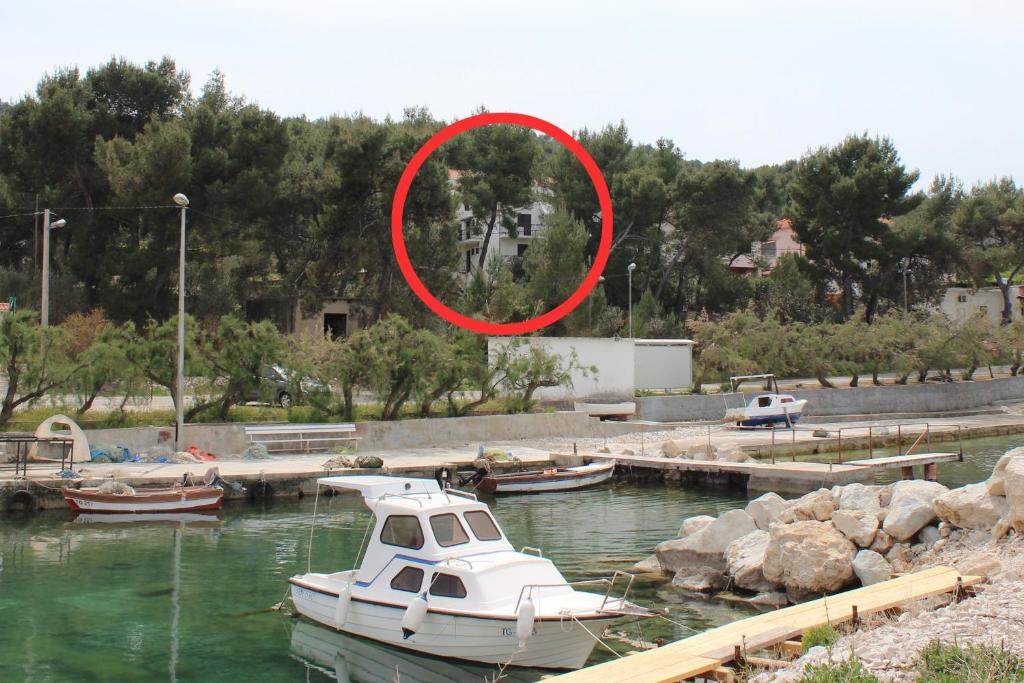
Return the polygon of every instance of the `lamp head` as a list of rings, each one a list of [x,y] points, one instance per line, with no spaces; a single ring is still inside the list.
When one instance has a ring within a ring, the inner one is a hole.
[[[67,223],[65,219],[60,219],[49,224],[50,229],[55,229],[64,227]]]
[[[173,196],[173,200],[178,206],[185,207],[189,206],[189,200],[187,196],[181,193],[178,193]]]
[[[631,273],[635,270],[636,266],[636,264],[634,263],[630,263],[627,268],[627,271]]]

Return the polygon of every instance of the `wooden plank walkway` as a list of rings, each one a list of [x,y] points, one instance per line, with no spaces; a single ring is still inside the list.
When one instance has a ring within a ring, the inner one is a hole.
[[[843,462],[848,465],[878,468],[885,468],[924,465],[942,462],[950,462],[959,460],[961,456],[957,453],[922,453],[916,454],[852,460]]]
[[[584,458],[588,460],[613,461],[622,466],[712,474],[736,475],[747,478],[747,489],[754,491],[773,491],[784,494],[794,494],[805,493],[820,488],[859,482],[864,483],[873,481],[873,469],[927,465],[957,460],[960,456],[955,453],[928,453],[854,460],[842,463],[824,463],[805,461],[788,461],[743,463],[722,461],[697,460],[657,456],[617,455],[598,453],[579,453],[574,456],[568,454],[552,453],[552,459]]]
[[[740,646],[745,653],[751,654],[800,635],[809,628],[827,624],[838,624],[852,619],[854,607],[860,616],[891,609],[918,599],[955,591],[959,585],[969,587],[981,582],[983,577],[963,576],[952,567],[935,567],[880,583],[740,620],[658,648],[586,668],[549,679],[565,683],[668,683],[683,680],[706,673],[734,659],[735,646]]]

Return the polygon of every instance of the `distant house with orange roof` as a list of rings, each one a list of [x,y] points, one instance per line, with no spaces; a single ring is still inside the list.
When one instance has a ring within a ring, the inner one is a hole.
[[[727,257],[723,259],[731,271],[740,274],[753,274],[768,275],[784,254],[804,254],[804,248],[797,238],[790,219],[782,218],[777,223],[776,230],[769,239],[762,242],[752,242],[750,253],[740,255],[734,258]]]

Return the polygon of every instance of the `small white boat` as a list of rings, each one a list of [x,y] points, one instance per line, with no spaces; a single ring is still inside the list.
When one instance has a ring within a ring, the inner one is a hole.
[[[625,600],[633,577],[618,572],[610,579],[568,583],[548,558],[514,550],[485,505],[472,495],[440,487],[435,480],[370,476],[320,477],[317,484],[335,489],[358,491],[374,514],[373,529],[359,568],[345,571],[300,574],[289,579],[293,604],[301,615],[335,629],[391,645],[436,656],[487,663],[571,670],[583,666],[606,626],[623,617],[658,617],[658,612],[639,607]],[[624,579],[623,597],[612,596],[618,578]],[[604,592],[576,590],[585,583]]]
[[[787,425],[798,421],[807,402],[806,398],[797,400],[791,394],[767,393],[755,396],[744,409],[744,418],[737,423],[743,427],[766,426],[779,423]]]
[[[572,467],[554,467],[540,470],[499,474],[487,474],[477,484],[475,489],[488,493],[532,493],[570,491],[597,485],[606,482],[614,475],[615,462],[611,461]]]

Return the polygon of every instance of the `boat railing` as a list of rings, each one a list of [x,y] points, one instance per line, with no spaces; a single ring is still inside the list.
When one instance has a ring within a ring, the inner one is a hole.
[[[607,585],[611,583],[611,580],[605,578],[603,579],[594,579],[560,583],[558,584],[527,584],[521,587],[515,610],[517,614],[525,593],[528,597],[532,597],[533,591],[535,589],[572,587],[588,585]]]
[[[524,554],[534,554],[538,557],[543,557],[542,549],[538,548],[529,546],[523,546],[519,553]]]
[[[600,610],[603,611],[611,595],[613,588],[620,577],[625,578],[626,582],[626,586],[621,598],[622,601],[625,601],[635,579],[635,575],[621,570],[616,570],[609,582]]]
[[[453,494],[467,498],[476,501],[478,500],[477,496],[473,493],[456,489],[446,488],[443,493],[449,494]]]
[[[419,493],[401,494],[385,493],[377,498],[378,501],[388,498],[396,498],[410,500],[416,503],[419,507],[423,507],[423,502],[419,500],[414,496],[421,495],[425,495],[421,492]],[[429,493],[426,494],[429,498]]]

